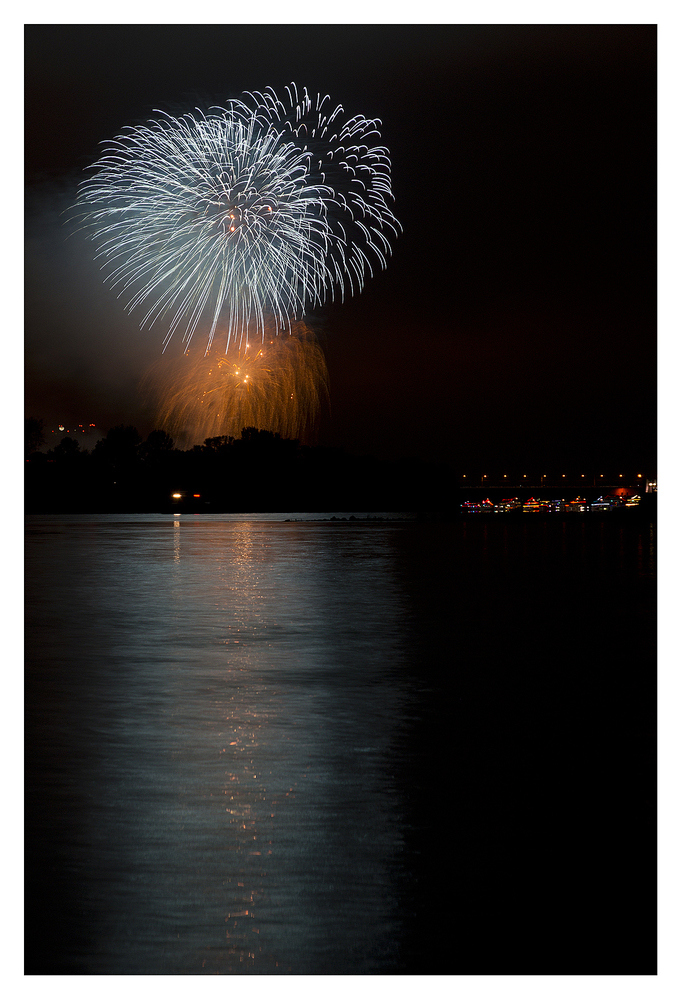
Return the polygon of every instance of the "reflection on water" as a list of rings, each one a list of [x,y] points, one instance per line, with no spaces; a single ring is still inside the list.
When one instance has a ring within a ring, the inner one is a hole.
[[[638,747],[633,803],[652,814],[640,791],[650,786],[651,717],[636,715],[651,694],[650,678],[621,661],[625,647],[641,661],[651,636],[652,610],[636,587],[653,576],[653,540],[647,524],[634,533],[591,525],[289,523],[231,519],[141,516],[122,518],[29,518],[27,533],[27,971],[105,973],[460,973],[565,971],[559,937],[552,938],[560,968],[511,968],[512,956],[527,964],[547,919],[522,943],[504,922],[516,892],[547,906],[544,836],[556,838],[558,812],[580,787],[579,815],[561,821],[575,835],[587,809],[597,843],[608,839],[607,814],[620,821],[620,773],[604,761],[602,707],[615,708],[624,731],[608,729],[609,740]],[[554,876],[556,891],[581,892],[590,878],[591,855],[574,840],[573,852]],[[576,615],[606,623],[590,640],[599,653],[586,661]],[[631,825],[623,850],[646,849],[645,834]],[[610,787],[597,798],[597,783],[609,765]],[[545,867],[536,883],[529,866],[542,857]],[[484,941],[494,935],[500,968]],[[549,783],[537,758],[553,763]],[[629,885],[639,904],[647,887]],[[602,880],[609,882],[609,862],[601,863]],[[643,936],[640,917],[629,933]],[[621,664],[603,663],[609,650]],[[533,803],[542,786],[542,810]]]
[[[401,847],[399,801],[389,773],[406,688],[401,674],[400,621],[404,611],[385,544],[369,528],[344,535],[316,525],[203,524],[178,519],[167,523],[34,527],[29,533],[27,572],[33,582],[29,602],[32,680],[50,688],[34,738],[67,745],[65,767],[52,760],[49,777],[39,771],[37,794],[54,798],[53,782],[69,785],[78,849],[58,858],[81,883],[79,950],[62,957],[66,966],[94,972],[376,971],[393,953],[397,907],[393,881]],[[46,718],[57,705],[60,718]]]

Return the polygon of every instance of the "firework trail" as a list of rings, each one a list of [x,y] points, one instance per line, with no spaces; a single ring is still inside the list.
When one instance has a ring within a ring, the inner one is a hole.
[[[93,169],[95,173],[81,184],[77,204],[96,244],[110,283],[128,298],[128,311],[144,307],[141,326],[164,325],[164,351],[173,334],[180,329],[186,347],[199,327],[207,330],[208,351],[218,330],[226,336],[225,350],[264,338],[270,319],[287,332],[294,322],[329,299],[360,291],[374,264],[385,268],[391,238],[401,228],[387,204],[392,198],[388,150],[376,144],[379,122],[358,115],[348,119],[340,105],[333,109],[328,97],[312,99],[291,85],[285,105],[270,88],[203,113],[169,116],[130,128],[111,142]]]
[[[313,332],[301,321],[293,325],[291,333],[277,337],[271,322],[262,342],[230,346],[226,352],[191,350],[176,358],[161,358],[143,380],[143,391],[156,401],[156,420],[173,438],[186,446],[203,442],[208,437],[227,435],[238,438],[244,427],[255,427],[305,442],[313,441],[323,402],[328,401],[328,380],[324,355]]]

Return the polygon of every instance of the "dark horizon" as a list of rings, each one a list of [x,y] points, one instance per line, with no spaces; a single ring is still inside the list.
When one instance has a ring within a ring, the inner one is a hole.
[[[656,472],[656,25],[369,26],[29,25],[26,29],[26,360],[25,413],[47,422],[93,422],[105,430],[119,424],[135,424],[144,438],[155,425],[136,384],[161,351],[161,331],[139,331],[140,315],[127,316],[122,300],[104,286],[90,246],[78,233],[66,239],[61,212],[72,202],[81,172],[98,157],[98,144],[159,109],[192,109],[272,85],[280,91],[289,80],[327,92],[348,111],[382,119],[382,140],[391,152],[395,212],[404,227],[386,269],[368,280],[362,294],[324,308],[321,319],[332,402],[320,428],[319,444],[382,459],[421,458],[460,469],[606,464]],[[229,39],[230,63],[217,57]]]

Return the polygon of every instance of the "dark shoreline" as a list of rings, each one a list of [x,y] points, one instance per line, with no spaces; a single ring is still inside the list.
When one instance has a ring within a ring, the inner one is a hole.
[[[67,437],[47,454],[30,450],[28,440],[24,476],[26,513],[161,513],[320,512],[361,512],[385,515],[390,511],[413,512],[415,516],[449,520],[472,514],[461,505],[490,499],[494,504],[514,496],[523,503],[530,498],[572,501],[578,496],[592,503],[603,495],[623,494],[640,496],[638,511],[648,517],[655,516],[656,494],[645,492],[649,481],[642,476],[586,475],[549,475],[524,477],[528,485],[503,484],[491,475],[486,485],[467,486],[452,466],[413,458],[393,461],[347,454],[343,449],[302,445],[266,431],[245,427],[240,438],[215,437],[184,452],[175,448],[172,439],[162,431],[153,431],[143,443],[135,427],[122,425],[111,429],[92,451],[81,451],[77,440]],[[493,516],[518,517],[521,511],[497,512]],[[565,512],[535,512],[535,516],[559,516]],[[609,510],[605,516],[623,515],[621,510]],[[596,486],[596,477],[605,479],[602,486]]]

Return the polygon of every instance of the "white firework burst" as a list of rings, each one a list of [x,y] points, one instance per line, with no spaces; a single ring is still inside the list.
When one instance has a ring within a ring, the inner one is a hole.
[[[300,102],[295,88],[288,89],[288,110],[271,89],[196,115],[169,116],[130,128],[110,143],[79,190],[78,205],[93,233],[109,282],[128,298],[128,310],[146,306],[140,326],[165,325],[164,348],[179,327],[187,345],[200,324],[207,326],[209,348],[218,326],[227,333],[226,349],[258,331],[261,335],[271,318],[284,329],[335,294],[360,291],[373,258],[384,268],[390,247],[386,232],[397,233],[400,226],[390,210],[390,163],[386,149],[361,142],[377,132],[377,122],[358,117],[344,121],[341,106],[325,116],[326,97],[313,103],[305,92]]]

